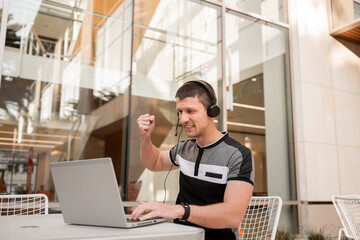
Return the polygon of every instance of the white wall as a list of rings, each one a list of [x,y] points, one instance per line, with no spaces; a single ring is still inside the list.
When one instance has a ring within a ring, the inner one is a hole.
[[[295,135],[299,180],[300,195],[298,200],[305,201],[331,201],[331,194],[360,194],[360,107],[360,58],[328,34],[331,29],[330,0],[288,0],[293,74],[292,73],[294,108]],[[312,221],[309,216],[311,212],[308,207],[308,213],[303,213],[304,221]],[[333,207],[328,204],[329,210]]]
[[[360,194],[360,176],[359,172],[360,168],[360,86],[360,58],[354,54],[337,41],[333,39],[331,42],[332,66],[332,70],[334,94],[334,99],[335,115],[337,150],[339,179],[340,189],[339,188],[340,194]]]

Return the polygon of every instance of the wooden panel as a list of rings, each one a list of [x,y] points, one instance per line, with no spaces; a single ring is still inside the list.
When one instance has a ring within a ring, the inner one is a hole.
[[[333,30],[330,34],[332,36],[336,38],[337,40],[342,39],[349,41],[360,47],[360,19],[356,19],[351,22],[347,24],[337,28]]]
[[[360,26],[359,26],[357,27],[356,27],[345,32],[338,35],[340,37],[351,41],[356,42],[360,44]]]

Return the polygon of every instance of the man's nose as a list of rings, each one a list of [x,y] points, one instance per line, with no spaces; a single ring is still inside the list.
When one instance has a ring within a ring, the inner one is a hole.
[[[180,114],[180,121],[182,124],[186,123],[189,119],[188,114],[187,114],[183,112],[183,113]]]

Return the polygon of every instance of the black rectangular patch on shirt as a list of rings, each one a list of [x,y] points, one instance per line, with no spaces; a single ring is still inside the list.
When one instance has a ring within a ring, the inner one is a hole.
[[[221,174],[209,172],[207,172],[206,171],[205,176],[219,179],[223,179],[222,178],[223,175]]]
[[[204,150],[203,148],[200,148],[199,151],[196,161],[194,171],[194,176],[198,176],[199,167],[201,160]]]

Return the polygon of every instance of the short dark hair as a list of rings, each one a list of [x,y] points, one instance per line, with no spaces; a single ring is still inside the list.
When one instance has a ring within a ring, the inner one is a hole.
[[[198,97],[200,102],[201,102],[204,106],[206,110],[210,105],[215,104],[216,104],[216,95],[214,90],[210,84],[204,81],[200,80],[199,80],[193,81],[189,81],[183,84],[177,91],[175,97],[180,99],[181,100],[188,97]],[[202,83],[195,83],[198,82],[203,82],[203,83],[208,85],[212,92],[214,98],[212,101],[209,94],[205,88],[205,87],[200,84]]]

